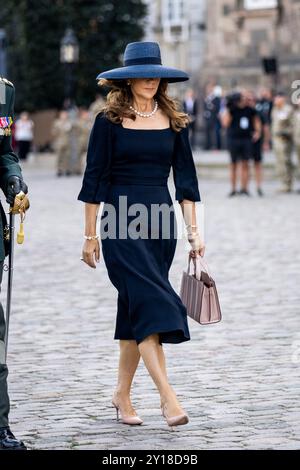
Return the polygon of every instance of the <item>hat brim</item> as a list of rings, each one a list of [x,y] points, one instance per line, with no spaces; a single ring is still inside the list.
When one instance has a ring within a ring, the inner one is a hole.
[[[101,78],[109,80],[120,80],[132,78],[162,78],[167,79],[168,82],[180,82],[185,81],[190,79],[187,73],[178,69],[169,67],[165,67],[161,65],[155,64],[142,64],[140,65],[136,65],[126,66],[109,70],[101,73],[97,76],[97,80],[101,79]]]

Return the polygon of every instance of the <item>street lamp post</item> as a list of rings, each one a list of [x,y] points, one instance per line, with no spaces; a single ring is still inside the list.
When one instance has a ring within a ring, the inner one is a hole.
[[[65,100],[69,107],[73,107],[74,101],[76,84],[75,75],[76,65],[79,59],[79,47],[78,42],[73,30],[71,28],[67,28],[64,36],[61,41],[60,50],[60,62],[64,65],[65,83]]]
[[[76,79],[76,65],[79,59],[79,45],[73,30],[71,28],[67,28],[64,36],[61,41],[60,50],[60,62],[64,67],[65,87],[64,94],[65,98],[64,102],[64,106],[68,111],[71,123],[70,140],[70,155],[71,163],[70,174],[72,174],[77,166],[79,156],[78,153],[78,135],[76,123],[77,123],[77,109],[75,103]]]

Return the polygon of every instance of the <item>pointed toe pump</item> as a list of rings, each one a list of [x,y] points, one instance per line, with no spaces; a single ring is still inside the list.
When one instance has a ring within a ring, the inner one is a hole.
[[[168,425],[173,431],[176,426],[187,424],[189,422],[189,418],[187,414],[185,413],[179,414],[181,415],[172,416],[168,416],[165,411],[164,407],[162,406],[161,408],[162,416],[165,418]]]
[[[114,400],[112,400],[112,404],[116,410],[117,420],[118,421],[122,422],[123,424],[132,425],[140,425],[144,422],[143,421],[139,416],[133,416],[123,415],[119,406]]]

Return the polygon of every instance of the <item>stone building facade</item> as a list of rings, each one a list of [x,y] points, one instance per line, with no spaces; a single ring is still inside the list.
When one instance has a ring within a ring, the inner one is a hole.
[[[199,70],[201,70],[204,57],[205,37],[206,33],[205,28],[207,0],[144,0],[148,5],[148,15],[145,36],[144,40],[155,41],[159,42],[161,49],[162,59],[164,64],[171,67],[178,67],[186,71],[192,76],[188,86],[194,86],[198,81]],[[185,83],[183,87],[187,86]]]
[[[215,81],[227,88],[238,86],[249,86],[254,87],[263,85],[288,89],[294,80],[300,79],[300,0],[209,0],[207,4],[205,52],[202,70],[199,74],[200,83],[211,80]],[[263,65],[263,59],[276,59],[278,74],[266,74]]]

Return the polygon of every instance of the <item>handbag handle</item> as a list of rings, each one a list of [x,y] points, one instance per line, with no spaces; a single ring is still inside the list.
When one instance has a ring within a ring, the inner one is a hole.
[[[190,265],[191,259],[193,260],[194,268],[194,274],[196,277],[196,279],[200,280],[201,274],[200,264],[202,268],[203,267],[205,272],[211,277],[210,274],[210,272],[207,264],[200,255],[197,255],[196,258],[191,256],[190,252],[188,258],[188,266],[187,273],[190,274]]]

